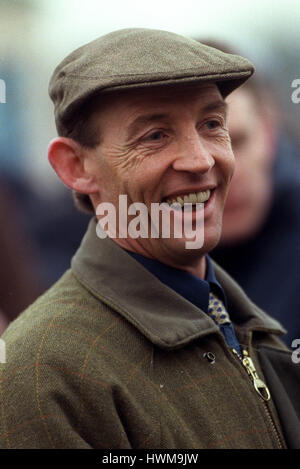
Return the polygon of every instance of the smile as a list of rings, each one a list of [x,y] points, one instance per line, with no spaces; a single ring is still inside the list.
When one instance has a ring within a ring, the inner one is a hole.
[[[188,194],[180,195],[171,198],[167,198],[165,201],[170,205],[175,204],[180,204],[182,208],[183,207],[185,203],[189,203],[193,204],[200,203],[204,203],[208,201],[210,197],[212,191],[208,189],[209,190],[198,192],[193,192]]]

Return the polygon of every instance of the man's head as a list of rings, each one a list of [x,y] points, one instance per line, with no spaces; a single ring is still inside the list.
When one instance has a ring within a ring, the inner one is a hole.
[[[60,138],[54,140],[49,147],[49,156],[51,163],[61,179],[76,192],[88,197],[94,210],[100,202],[111,202],[116,206],[118,195],[127,194],[129,202],[143,202],[148,208],[150,203],[164,201],[183,195],[211,190],[205,213],[205,241],[202,254],[213,248],[219,239],[223,207],[233,168],[233,159],[226,124],[226,108],[223,98],[253,73],[253,67],[246,59],[225,54],[175,34],[159,31],[135,29],[119,31],[103,37],[74,52],[59,65],[50,81],[50,93],[55,105],[56,122]],[[167,240],[147,239],[118,241],[123,246],[161,260],[174,259],[174,263],[183,262],[184,255],[182,239]]]

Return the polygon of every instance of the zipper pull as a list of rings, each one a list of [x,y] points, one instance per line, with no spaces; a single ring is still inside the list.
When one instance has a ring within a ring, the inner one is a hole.
[[[254,364],[247,351],[243,349],[242,354],[243,352],[243,357],[242,359],[239,357],[242,362],[243,365],[246,369],[248,373],[251,377],[252,378],[254,387],[257,392],[263,400],[268,401],[270,400],[270,392],[267,386],[258,376]],[[234,348],[233,351],[234,353],[239,356],[236,350]]]

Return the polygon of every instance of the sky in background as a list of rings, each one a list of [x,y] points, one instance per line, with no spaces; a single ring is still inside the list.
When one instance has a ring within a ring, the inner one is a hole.
[[[109,1],[93,0],[38,0],[39,7],[45,11],[44,22],[39,25],[42,34],[51,35],[51,40],[57,40],[59,35],[64,49],[67,45],[66,41],[73,47],[88,39],[92,39],[97,35],[106,33],[116,29],[130,27],[145,27],[168,30],[187,35],[209,34],[240,38],[244,43],[255,39],[254,35],[277,34],[281,29],[288,28],[287,34],[299,33],[300,4],[299,0],[253,0],[249,2],[237,0],[186,0],[182,1],[166,0],[139,1],[133,0],[113,0]],[[243,38],[245,32],[249,33],[248,38]]]
[[[168,30],[191,37],[224,39],[238,46],[247,53],[247,57],[253,60],[258,69],[262,68],[279,80],[287,99],[289,99],[291,80],[300,76],[300,0],[253,0],[249,2],[233,0],[185,0],[179,3],[172,0],[155,0],[149,1],[123,0],[0,0],[0,79],[2,67],[9,61],[14,61],[18,71],[14,81],[18,84],[19,98],[14,97],[15,106],[19,104],[17,126],[22,115],[23,126],[22,143],[21,148],[27,172],[32,177],[44,182],[55,185],[56,178],[47,162],[46,154],[49,140],[56,135],[55,131],[52,106],[47,91],[50,76],[55,66],[70,52],[81,45],[101,35],[117,29],[131,27],[144,27]],[[289,56],[289,75],[282,79]]]

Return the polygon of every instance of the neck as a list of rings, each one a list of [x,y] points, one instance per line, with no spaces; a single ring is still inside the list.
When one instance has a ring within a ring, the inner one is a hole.
[[[139,243],[136,243],[134,239],[132,243],[127,239],[113,238],[111,239],[124,249],[135,253],[143,256],[150,259],[158,261],[169,266],[177,269],[186,271],[192,274],[201,279],[205,279],[206,273],[206,258],[204,253],[201,257],[195,257],[187,263],[187,257],[186,255],[182,261],[174,258],[167,253],[165,254],[162,252],[157,253],[149,250],[144,246]]]

